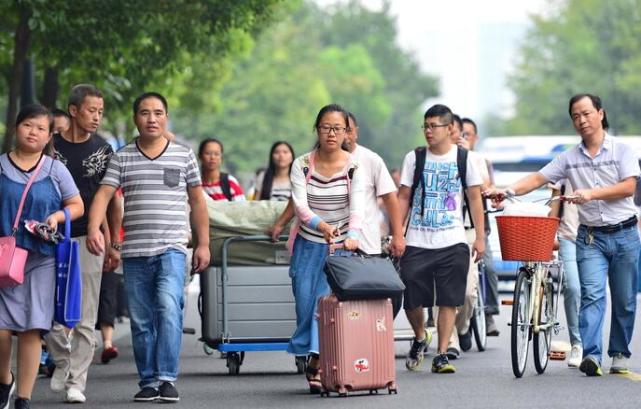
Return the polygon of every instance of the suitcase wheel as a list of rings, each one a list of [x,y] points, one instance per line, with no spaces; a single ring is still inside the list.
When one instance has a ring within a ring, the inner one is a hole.
[[[388,394],[398,394],[398,392],[396,388],[389,388],[388,390]]]
[[[229,372],[230,375],[238,375],[242,361],[241,358],[238,353],[234,352],[231,352],[227,354],[227,365]]]
[[[328,397],[330,396],[330,392],[327,390],[323,390],[322,392],[321,390],[320,396],[323,397]]]
[[[369,389],[369,393],[370,395],[374,394],[378,394],[378,389],[371,389],[370,391]]]
[[[342,392],[344,393],[339,393],[339,397],[346,397],[348,396],[347,392]]]

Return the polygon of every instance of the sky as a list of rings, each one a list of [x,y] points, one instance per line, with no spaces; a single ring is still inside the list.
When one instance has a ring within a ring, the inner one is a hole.
[[[397,17],[398,43],[402,48],[415,54],[423,71],[439,77],[441,95],[434,100],[426,101],[426,106],[438,102],[450,106],[454,112],[477,119],[483,129],[483,119],[487,114],[500,112],[504,117],[512,112],[513,98],[505,82],[516,61],[518,46],[529,26],[529,15],[543,12],[549,0],[391,0],[391,13]],[[367,6],[375,9],[380,8],[382,0],[360,0]],[[315,0],[317,4],[330,7],[338,0]]]

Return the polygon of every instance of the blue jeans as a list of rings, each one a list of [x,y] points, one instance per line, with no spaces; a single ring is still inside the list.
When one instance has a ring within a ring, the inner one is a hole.
[[[560,247],[559,252],[560,258],[563,262],[564,276],[563,288],[564,304],[570,340],[571,345],[581,345],[581,338],[579,328],[579,312],[581,301],[581,289],[578,268],[576,260],[576,245],[574,241],[559,238]]]
[[[156,386],[163,381],[173,381],[177,380],[179,358],[182,337],[184,297],[183,288],[185,272],[185,254],[177,250],[171,249],[157,256],[127,258],[123,259],[124,283],[129,305],[131,333],[135,360],[140,380],[139,385],[142,388],[146,386]]]
[[[579,226],[576,245],[581,288],[581,302],[579,322],[584,357],[592,356],[601,363],[602,353],[602,330],[606,306],[606,279],[609,284],[612,305],[611,324],[608,352],[609,357],[619,353],[630,358],[629,344],[632,338],[636,308],[637,267],[641,245],[637,228],[634,226],[612,233],[593,231],[593,242],[586,245],[587,227]]]
[[[307,355],[311,353],[319,353],[318,323],[316,317],[318,302],[321,297],[330,294],[330,288],[324,270],[324,264],[329,252],[329,246],[325,244],[315,243],[297,236],[294,243],[293,252],[290,264],[289,274],[292,280],[292,287],[295,300],[296,310],[297,327],[289,342],[287,352],[297,355]]]

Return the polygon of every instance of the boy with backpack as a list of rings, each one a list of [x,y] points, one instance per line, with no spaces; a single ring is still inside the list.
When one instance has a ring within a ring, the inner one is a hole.
[[[456,317],[456,308],[464,303],[470,253],[463,224],[462,208],[465,194],[473,221],[477,239],[470,249],[477,262],[485,251],[483,210],[481,192],[482,179],[476,165],[468,159],[467,151],[451,143],[450,135],[453,127],[453,113],[447,106],[438,104],[429,108],[425,113],[423,126],[427,147],[421,147],[407,154],[403,163],[399,193],[401,214],[408,218],[406,237],[406,250],[400,261],[401,277],[406,286],[404,308],[415,335],[414,339],[406,360],[406,367],[412,371],[419,370],[424,358],[423,354],[427,346],[425,328],[424,307],[439,306],[438,319],[438,345],[437,354],[432,363],[432,373],[452,373],[456,370],[449,362],[446,352]]]

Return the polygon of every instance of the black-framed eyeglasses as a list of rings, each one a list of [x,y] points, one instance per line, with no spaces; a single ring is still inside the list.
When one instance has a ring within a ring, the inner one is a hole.
[[[432,131],[436,128],[445,127],[446,127],[451,123],[443,124],[435,124],[425,123],[420,127],[425,131],[429,130]]]
[[[325,134],[329,134],[332,130],[337,135],[341,135],[345,133],[347,129],[346,127],[335,127],[327,125],[322,125],[317,128],[320,133]]]

